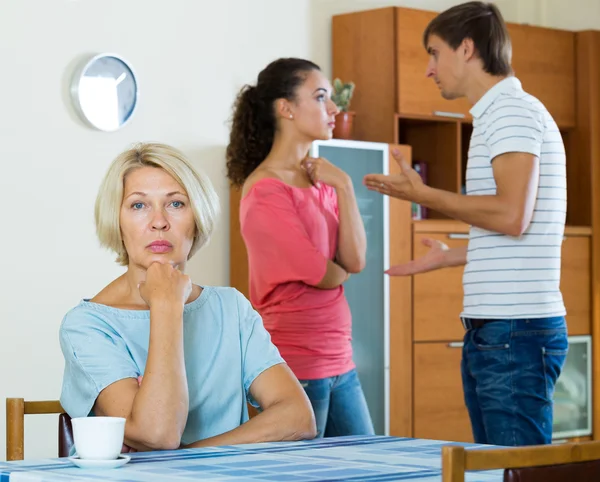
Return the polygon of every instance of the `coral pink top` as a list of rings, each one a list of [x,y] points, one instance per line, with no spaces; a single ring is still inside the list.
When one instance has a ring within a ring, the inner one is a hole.
[[[351,341],[351,314],[342,286],[325,290],[309,286],[320,282],[326,273],[327,260],[335,260],[338,244],[339,216],[336,191],[323,183],[318,187],[301,188],[290,186],[275,178],[263,178],[255,183],[241,202],[240,209],[241,232],[248,252],[250,300],[262,317],[264,324],[283,357],[299,379],[316,379],[340,375],[354,368]]]

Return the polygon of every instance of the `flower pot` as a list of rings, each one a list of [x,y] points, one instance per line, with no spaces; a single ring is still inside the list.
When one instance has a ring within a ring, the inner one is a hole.
[[[335,122],[335,126],[333,130],[333,138],[340,139],[352,139],[353,133],[353,120],[356,112],[341,112],[336,115]]]

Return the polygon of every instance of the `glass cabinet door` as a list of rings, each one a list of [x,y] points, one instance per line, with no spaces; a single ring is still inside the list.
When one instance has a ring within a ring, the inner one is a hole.
[[[384,144],[367,143],[352,141],[333,140],[314,144],[312,155],[323,157],[346,172],[352,180],[359,209],[365,228],[367,239],[366,267],[361,273],[352,275],[344,285],[353,320],[353,344],[354,358],[373,422],[376,434],[385,435],[387,427],[387,401],[388,397],[386,380],[388,363],[387,358],[389,313],[388,306],[388,281],[384,271],[389,256],[388,241],[388,199],[380,194],[368,190],[363,184],[363,177],[369,173],[387,173],[388,165],[388,146]]]
[[[554,404],[553,437],[555,439],[590,435],[592,431],[591,420],[592,401],[591,396],[591,336],[569,336],[569,350],[561,373],[555,385]]]

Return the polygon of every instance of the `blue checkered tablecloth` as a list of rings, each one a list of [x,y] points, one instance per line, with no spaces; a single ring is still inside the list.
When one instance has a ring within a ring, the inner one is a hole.
[[[194,480],[211,481],[288,482],[347,481],[376,482],[400,481],[441,482],[441,447],[449,442],[393,437],[370,436],[329,438],[298,442],[269,443],[131,454],[132,460],[121,468],[104,470],[81,469],[75,466],[67,459],[53,459],[13,462],[0,462],[0,482],[49,482],[104,481],[127,482],[189,481]],[[467,473],[467,482],[501,482],[503,477],[501,470]],[[459,444],[474,449],[482,446],[470,444]]]

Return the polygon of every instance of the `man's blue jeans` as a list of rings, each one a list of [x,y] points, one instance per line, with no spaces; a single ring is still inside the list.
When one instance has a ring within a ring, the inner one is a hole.
[[[518,446],[551,443],[552,437],[554,387],[563,367],[568,350],[567,329],[564,317],[504,320],[487,322],[481,327],[468,330],[465,335],[461,368],[465,401],[470,416],[474,439],[478,443],[508,446]]]
[[[353,435],[371,435],[375,433],[366,401],[356,370],[353,369],[349,372],[341,375],[327,378],[300,381],[312,405],[316,419],[317,431],[317,438]]]

